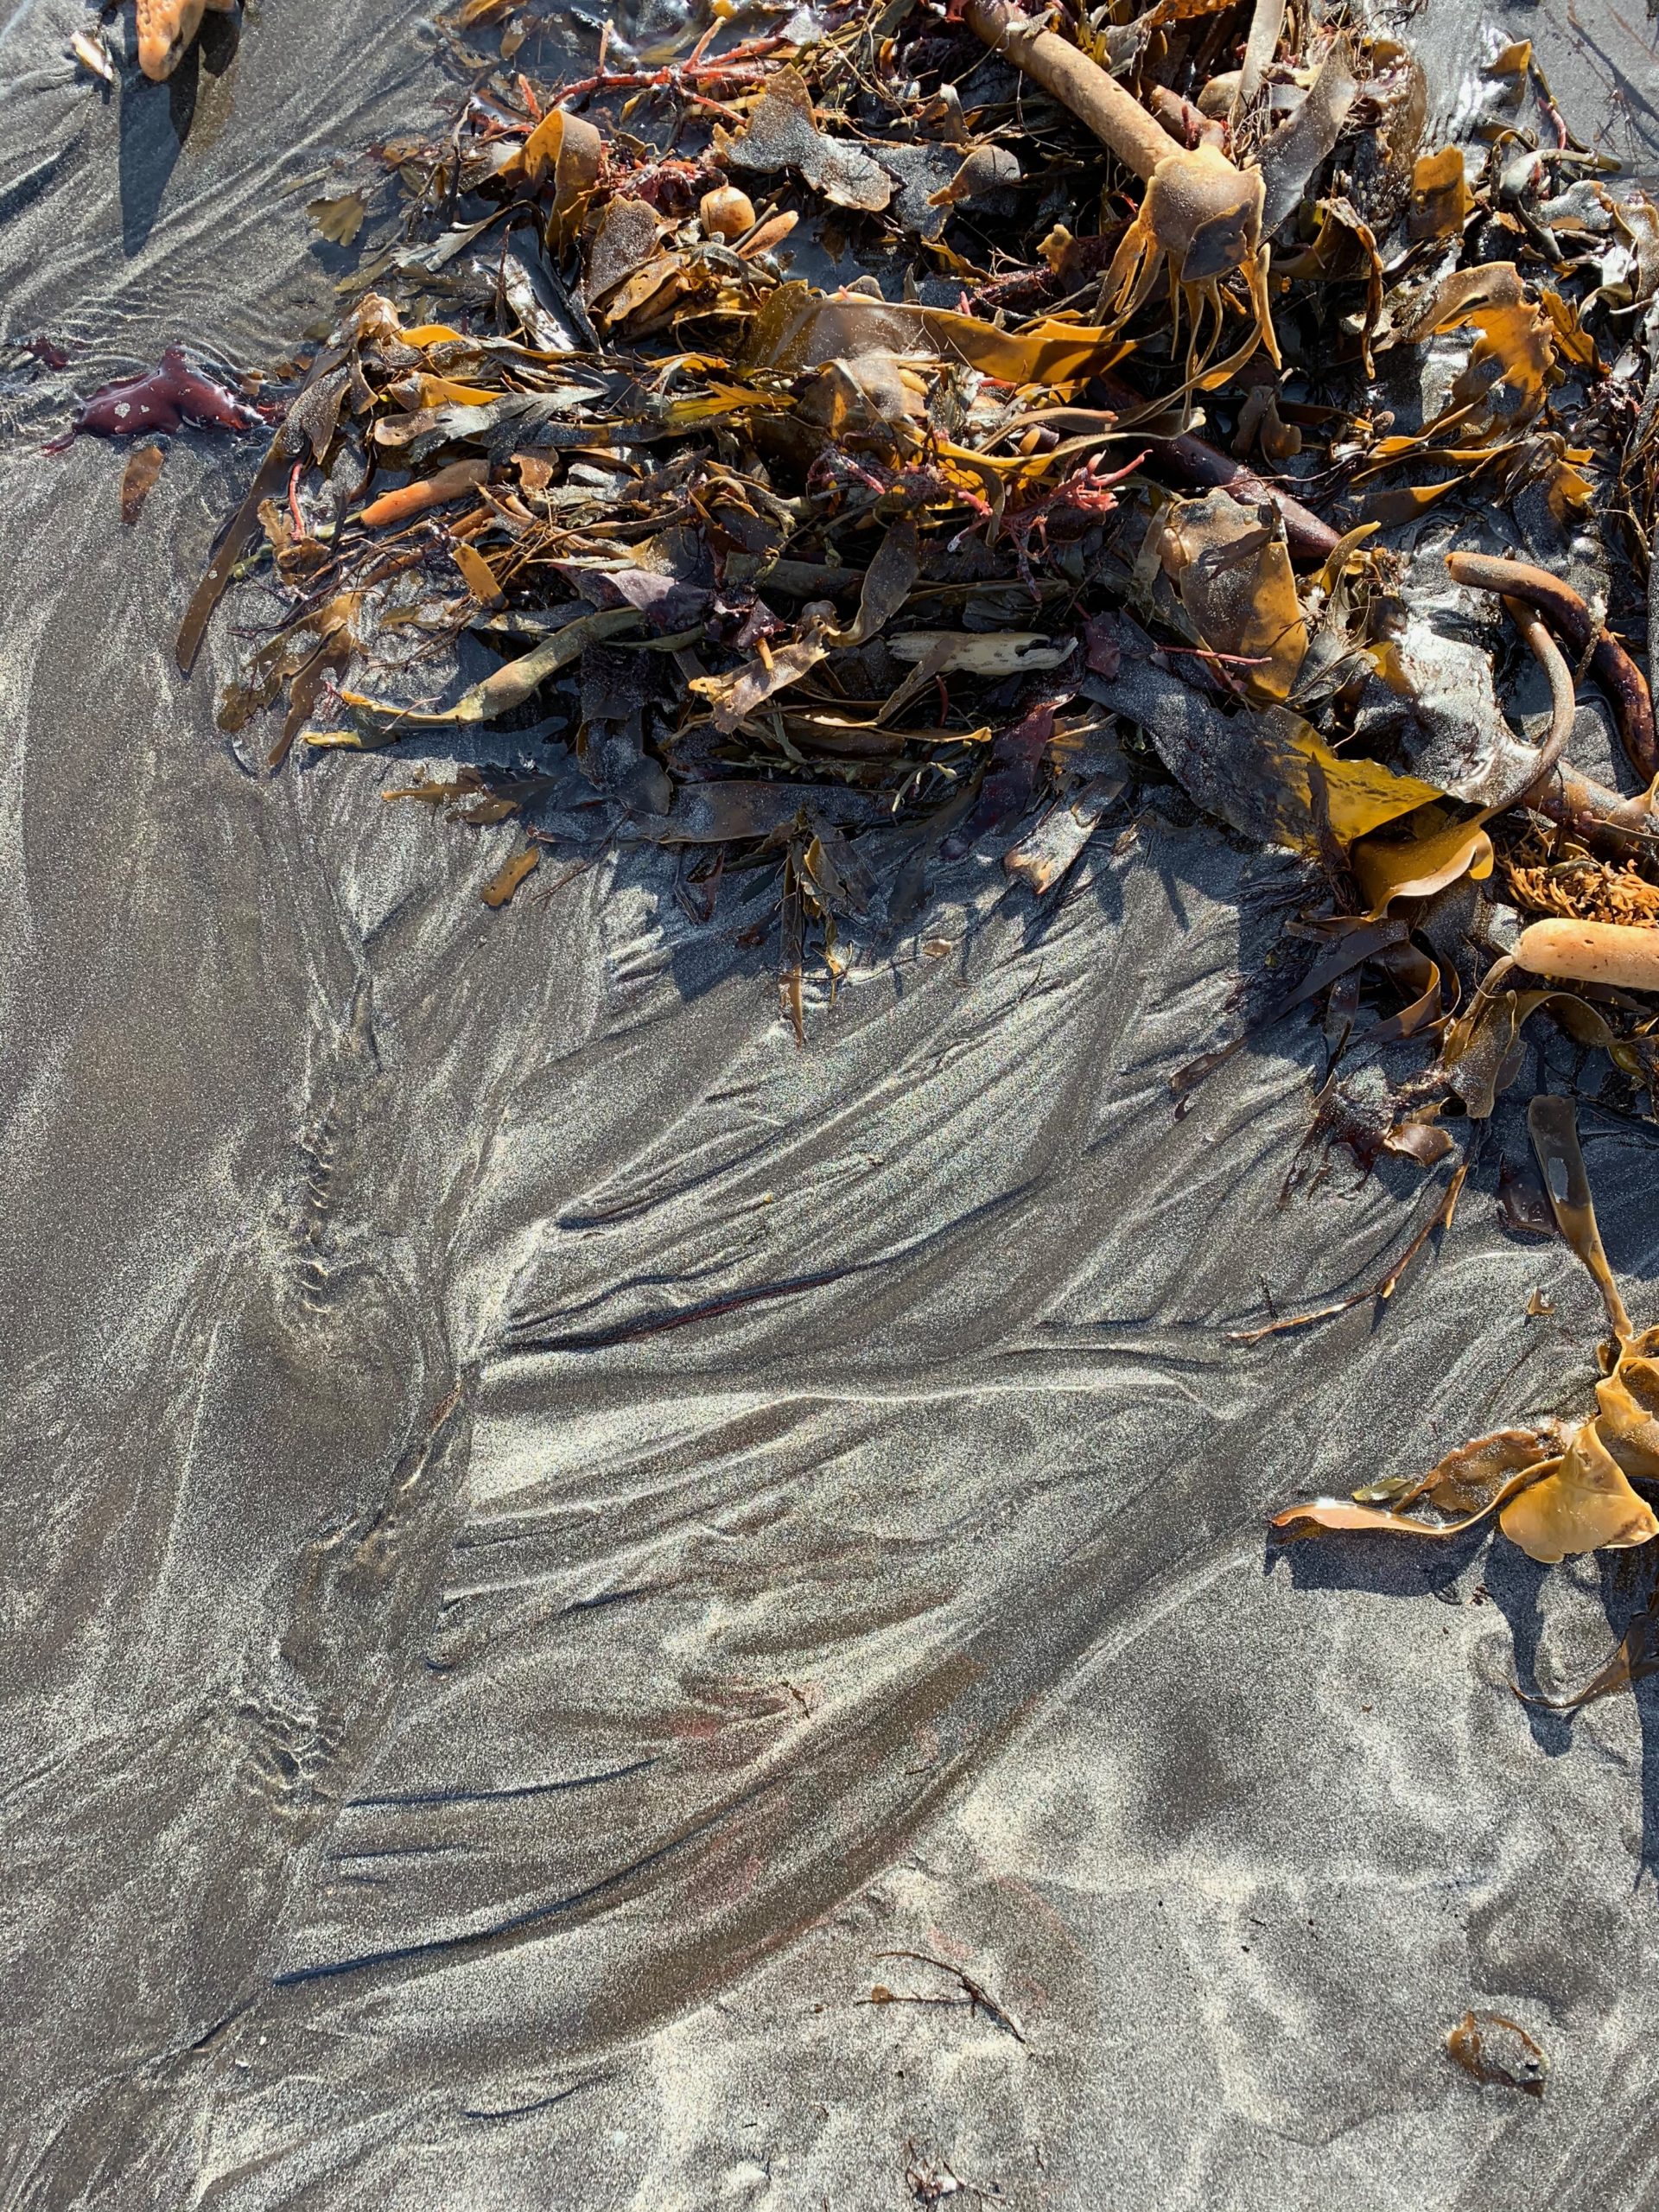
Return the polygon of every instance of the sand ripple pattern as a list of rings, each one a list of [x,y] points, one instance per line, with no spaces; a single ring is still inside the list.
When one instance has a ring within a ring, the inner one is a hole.
[[[1652,1899],[1639,1890],[1645,1707],[1609,1706],[1537,1743],[1502,1682],[1550,1605],[1569,1654],[1599,1655],[1599,1605],[1496,1563],[1303,1555],[1264,1573],[1262,1514],[1294,1488],[1418,1462],[1479,1425],[1555,1405],[1582,1372],[1596,1302],[1564,1255],[1503,1237],[1484,1167],[1453,1240],[1391,1313],[1237,1352],[1226,1326],[1365,1280],[1398,1239],[1414,1174],[1348,1173],[1280,1203],[1323,1044],[1300,1027],[1236,1062],[1175,1120],[1166,1077],[1214,1034],[1238,969],[1274,938],[1285,868],[1149,813],[1109,820],[1064,895],[1040,913],[986,861],[948,871],[921,930],[855,973],[798,1053],[757,957],[683,917],[657,863],[625,857],[492,916],[476,900],[508,835],[447,827],[378,797],[412,762],[301,764],[269,785],[246,777],[211,729],[212,687],[235,647],[181,686],[168,655],[176,612],[247,454],[181,438],[136,532],[117,521],[118,458],[90,441],[43,461],[37,432],[67,394],[184,334],[248,362],[328,309],[329,283],[289,183],[426,113],[433,92],[417,9],[265,7],[168,153],[169,93],[127,81],[110,105],[58,63],[74,7],[41,0],[3,16],[0,256],[9,338],[45,329],[79,349],[72,372],[8,387],[0,790],[8,1198],[0,1217],[8,1484],[5,1850],[15,2018],[0,2204],[48,2212],[83,2206],[871,2206],[902,2202],[907,2145],[1030,2206],[1590,2207],[1639,2199]],[[1534,2006],[1563,2058],[1542,2110],[1476,2097],[1438,2055],[1443,2028],[1471,2003]],[[1659,1261],[1648,1141],[1601,1123],[1589,1146],[1609,1248],[1639,1303]],[[1000,1993],[1027,2042],[966,2011],[860,2005],[873,1981],[940,1991],[892,1948],[959,1959]]]

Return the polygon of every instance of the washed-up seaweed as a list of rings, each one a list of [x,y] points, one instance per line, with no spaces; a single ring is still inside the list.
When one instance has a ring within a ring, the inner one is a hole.
[[[546,849],[665,848],[685,912],[708,923],[736,882],[763,885],[784,1020],[807,1041],[808,978],[908,930],[941,868],[977,853],[1040,900],[1065,880],[1113,810],[1156,794],[1224,837],[1300,855],[1302,892],[1272,979],[1172,1077],[1176,1112],[1248,1042],[1318,1009],[1330,1044],[1313,1135],[1451,1173],[1440,1206],[1381,1281],[1304,1314],[1232,1332],[1252,1344],[1393,1295],[1413,1257],[1449,1223],[1483,1122],[1519,1072],[1534,1019],[1597,1056],[1602,1098],[1639,1117],[1659,1111],[1659,752],[1647,678],[1609,611],[1539,557],[1583,575],[1582,543],[1642,572],[1659,489],[1659,208],[1573,137],[1529,54],[1501,53],[1468,143],[1434,143],[1415,57],[1337,11],[1233,3],[1027,15],[1006,0],[830,6],[758,35],[719,19],[688,48],[638,51],[606,30],[593,65],[558,83],[524,73],[521,18],[473,0],[442,19],[467,92],[442,136],[385,149],[406,205],[399,236],[377,234],[190,606],[178,647],[188,671],[221,595],[238,579],[276,617],[220,702],[227,732],[282,709],[262,758],[442,742],[447,765],[385,785],[504,841],[483,899],[505,909]],[[1538,1560],[1649,1540],[1659,1337],[1635,1337],[1619,1310],[1598,1415],[1572,1430],[1504,1430],[1453,1452],[1427,1475],[1281,1515],[1285,1528],[1453,1535],[1488,1516]],[[1533,1118],[1558,1224],[1617,1305],[1562,1109],[1540,1101]],[[359,238],[364,194],[315,203],[330,239]],[[1621,747],[1612,771],[1573,757],[1599,710]],[[1375,1074],[1387,1103],[1367,1116],[1342,1086],[1341,1063]],[[103,394],[79,428],[111,429]]]
[[[1391,910],[1411,926],[1463,879],[1492,886],[1488,917],[1526,896],[1511,848],[1542,835],[1558,918],[1580,861],[1650,870],[1650,793],[1594,782],[1569,758],[1577,677],[1601,685],[1644,784],[1659,765],[1643,674],[1583,597],[1535,566],[1458,548],[1442,574],[1445,620],[1417,611],[1372,510],[1388,498],[1412,513],[1473,487],[1482,507],[1536,486],[1567,517],[1627,468],[1640,408],[1612,406],[1597,330],[1659,283],[1659,226],[1639,193],[1614,196],[1590,158],[1494,124],[1487,157],[1423,143],[1421,76],[1397,43],[1243,7],[1041,23],[995,0],[956,10],[841,8],[757,37],[714,29],[675,57],[637,56],[607,34],[595,70],[546,87],[470,46],[503,12],[463,7],[446,20],[455,53],[481,73],[442,140],[388,149],[410,202],[404,236],[370,258],[362,292],[320,353],[188,620],[180,658],[193,660],[213,601],[250,555],[292,604],[296,651],[263,649],[255,683],[302,684],[275,744],[378,748],[440,727],[487,728],[498,747],[533,724],[593,786],[596,836],[724,848],[799,891],[804,958],[852,925],[880,933],[910,861],[995,840],[1038,896],[1061,881],[1114,799],[1166,775],[1230,832],[1308,856],[1312,925],[1338,937]],[[1599,989],[1545,930],[1503,988],[1481,988],[1480,954],[1423,972],[1391,946],[1352,986],[1381,999],[1373,1040],[1414,1046],[1453,1111],[1483,1114],[1510,1069],[1484,1065],[1536,973]],[[1503,604],[1546,676],[1553,705],[1542,743],[1516,734],[1492,682],[1502,640],[1469,635],[1471,613]],[[1452,337],[1463,363],[1414,429],[1394,429],[1367,378],[1382,359]],[[822,838],[826,797],[869,886],[855,915],[788,856]],[[831,232],[868,273],[830,290],[791,264]],[[1621,1004],[1599,1018],[1645,1072],[1646,1012]],[[316,206],[330,237],[357,236],[361,194]],[[1049,857],[1034,864],[1018,831],[1040,813]],[[729,783],[775,791],[766,803],[721,800]],[[492,646],[518,657],[462,680]]]
[[[1570,1099],[1546,1094],[1533,1100],[1529,1116],[1535,1147],[1559,1232],[1584,1262],[1603,1295],[1612,1333],[1611,1356],[1595,1388],[1598,1413],[1572,1427],[1554,1421],[1531,1429],[1510,1428],[1457,1447],[1424,1475],[1376,1479],[1344,1499],[1315,1499],[1277,1514],[1274,1525],[1287,1537],[1328,1530],[1360,1531],[1446,1541],[1497,1512],[1502,1534],[1537,1561],[1554,1565],[1571,1554],[1640,1546],[1659,1535],[1659,1520],[1631,1482],[1659,1483],[1659,1329],[1636,1332],[1608,1264],[1598,1228]]]

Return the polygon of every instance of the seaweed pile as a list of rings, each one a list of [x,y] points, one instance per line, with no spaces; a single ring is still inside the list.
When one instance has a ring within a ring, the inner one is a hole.
[[[187,673],[231,584],[275,618],[219,710],[238,737],[280,697],[280,728],[258,757],[416,743],[426,765],[383,796],[513,830],[486,900],[504,906],[547,852],[653,843],[675,855],[677,895],[702,920],[737,887],[748,942],[774,938],[783,1013],[805,1042],[804,976],[887,942],[918,914],[940,864],[979,851],[1045,898],[1126,794],[1197,811],[1222,836],[1300,855],[1300,904],[1284,928],[1300,979],[1254,978],[1233,1027],[1172,1078],[1178,1102],[1266,1027],[1320,1003],[1331,1049],[1314,1125],[1360,1154],[1452,1165],[1443,1223],[1535,1014],[1567,1033],[1619,1112],[1659,1112],[1659,750],[1647,681],[1600,606],[1548,569],[1487,550],[1494,515],[1508,509],[1583,569],[1585,548],[1641,571],[1655,506],[1659,208],[1573,137],[1524,43],[1492,56],[1471,145],[1429,143],[1424,73],[1407,46],[1318,9],[1185,0],[1027,17],[1003,0],[854,0],[753,35],[722,10],[689,50],[631,48],[607,26],[586,75],[538,84],[522,71],[533,10],[468,0],[445,20],[466,94],[442,137],[383,149],[403,227],[359,272],[353,304],[315,357],[192,603],[178,642]],[[1569,1434],[1507,1431],[1452,1455],[1427,1478],[1281,1516],[1288,1525],[1452,1533],[1490,1510],[1539,1559],[1659,1534],[1625,1477],[1654,1479],[1655,1338],[1636,1338],[1620,1309],[1600,1414]],[[1580,1243],[1589,1200],[1561,1101],[1533,1116],[1561,1231]],[[1582,685],[1604,701],[1624,759],[1584,761]],[[359,194],[316,204],[327,234],[349,244],[365,215]]]

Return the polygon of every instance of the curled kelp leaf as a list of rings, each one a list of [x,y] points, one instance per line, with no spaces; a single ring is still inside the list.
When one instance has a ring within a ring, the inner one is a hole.
[[[1290,1535],[1358,1530],[1445,1538],[1463,1532],[1497,1508],[1501,1533],[1542,1564],[1592,1550],[1629,1548],[1659,1536],[1659,1519],[1631,1487],[1629,1478],[1659,1478],[1659,1329],[1636,1339],[1600,1243],[1570,1098],[1544,1096],[1533,1100],[1528,1118],[1556,1224],[1602,1289],[1619,1347],[1611,1373],[1598,1384],[1598,1416],[1565,1433],[1558,1426],[1498,1431],[1449,1453],[1425,1477],[1382,1479],[1357,1491],[1351,1500],[1319,1499],[1287,1509],[1273,1517],[1273,1525]]]
[[[1414,856],[1396,846],[1374,846],[1356,859],[1363,883],[1372,900],[1403,895],[1429,895],[1467,874],[1478,880],[1491,874],[1493,855],[1484,825],[1494,816],[1541,789],[1566,753],[1576,718],[1573,673],[1537,616],[1525,605],[1505,602],[1550,683],[1552,705],[1549,729],[1536,747],[1524,744],[1510,731],[1486,679],[1446,683],[1446,668],[1470,668],[1469,652],[1418,623],[1385,641],[1375,655],[1385,683],[1408,702],[1413,766],[1431,767],[1442,789],[1486,801],[1475,821],[1458,825],[1441,817],[1425,821],[1422,853]],[[1373,711],[1366,726],[1374,733],[1387,726],[1387,716]]]
[[[1116,617],[1097,626],[1119,653],[1119,674],[1107,695],[1115,711],[1146,729],[1165,765],[1200,808],[1258,841],[1318,853],[1330,836],[1345,843],[1424,805],[1440,795],[1435,786],[1371,760],[1334,753],[1304,719],[1284,707],[1228,711],[1169,666],[1144,632],[1127,617]]]
[[[1308,632],[1281,524],[1272,508],[1250,512],[1222,489],[1202,499],[1174,502],[1165,518],[1161,560],[1203,644],[1236,664],[1247,694],[1255,703],[1281,702],[1288,696],[1307,650]]]
[[[1400,1535],[1448,1540],[1475,1526],[1558,1459],[1560,1440],[1549,1431],[1510,1427],[1475,1440],[1447,1454],[1425,1475],[1396,1483],[1379,1482],[1357,1490],[1351,1499],[1317,1499],[1290,1507],[1272,1516],[1271,1526],[1292,1535],[1324,1530]]]
[[[1659,1332],[1649,1332],[1623,1347],[1614,1374],[1595,1386],[1599,1409],[1597,1424],[1602,1442],[1628,1477],[1659,1482]]]
[[[1659,1345],[1659,1332],[1649,1332],[1639,1340],[1621,1339],[1614,1372],[1597,1384],[1598,1415],[1577,1429],[1558,1465],[1506,1510],[1501,1523],[1504,1534],[1541,1562],[1552,1564],[1567,1555],[1592,1549],[1630,1548],[1659,1535],[1659,1519],[1630,1486],[1630,1479],[1659,1480],[1659,1370],[1650,1355]]]
[[[547,223],[547,243],[556,255],[572,240],[598,181],[603,162],[603,140],[592,121],[556,106],[542,118],[503,175],[520,175],[532,186],[551,187],[551,203]]]
[[[1442,810],[1432,809],[1410,820],[1411,835],[1402,838],[1367,837],[1355,845],[1351,859],[1356,877],[1375,917],[1382,914],[1396,899],[1429,897],[1466,875],[1478,880],[1491,876],[1495,863],[1491,841],[1480,817],[1472,822],[1447,819]]]
[[[1497,1096],[1518,1074],[1522,1059],[1521,1033],[1533,1014],[1546,1007],[1577,1043],[1606,1051],[1618,1044],[1617,1033],[1592,1005],[1575,995],[1555,988],[1530,990],[1508,988],[1516,964],[1507,956],[1493,964],[1471,1001],[1445,1033],[1438,1073],[1463,1102],[1471,1120],[1490,1118]]]
[[[1464,2071],[1482,2083],[1516,2088],[1534,2097],[1542,2097],[1548,2070],[1547,2056],[1535,2039],[1513,2019],[1491,2011],[1471,2011],[1446,2034],[1448,2056]]]
[[[1503,1508],[1499,1524],[1503,1534],[1532,1558],[1544,1564],[1557,1564],[1566,1557],[1593,1550],[1630,1548],[1659,1536],[1659,1519],[1631,1488],[1620,1465],[1599,1439],[1594,1421],[1580,1427],[1565,1455]]]

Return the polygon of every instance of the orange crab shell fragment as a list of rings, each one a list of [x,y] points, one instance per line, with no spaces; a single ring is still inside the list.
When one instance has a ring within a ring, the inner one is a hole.
[[[219,12],[232,12],[238,0],[137,0],[139,64],[144,75],[156,82],[168,78],[199,30],[204,13],[210,9]]]

